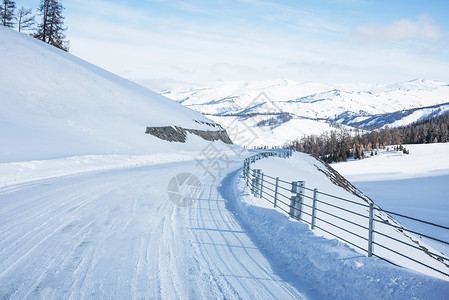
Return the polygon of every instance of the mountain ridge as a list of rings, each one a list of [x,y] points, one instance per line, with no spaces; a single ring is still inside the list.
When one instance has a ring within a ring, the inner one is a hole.
[[[258,133],[259,140],[244,146],[270,146],[281,145],[304,135],[317,134],[334,129],[336,127],[369,129],[385,126],[393,127],[406,125],[428,117],[449,113],[449,84],[440,81],[417,78],[406,82],[384,85],[352,84],[331,84],[307,82],[303,83],[289,80],[261,81],[222,81],[208,86],[181,88],[161,91],[161,94],[208,116],[225,127],[236,122],[248,122],[249,116],[259,116],[258,121],[247,125],[256,131],[265,126],[263,132]],[[267,127],[271,118],[280,116],[287,113],[292,117],[277,126],[289,136],[285,138],[276,138],[274,128]],[[301,120],[315,121],[315,126],[308,124],[310,130],[305,130]],[[266,96],[260,98],[261,93]]]

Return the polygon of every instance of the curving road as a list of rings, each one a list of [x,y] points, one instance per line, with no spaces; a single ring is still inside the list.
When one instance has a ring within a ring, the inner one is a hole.
[[[311,293],[298,291],[301,284],[273,271],[282,269],[271,265],[225,205],[229,199],[223,199],[223,189],[229,188],[242,162],[233,163],[227,172],[215,180],[194,162],[187,162],[96,172],[32,182],[0,189],[0,299],[161,299],[295,299],[314,298]],[[178,174],[185,172],[193,173],[202,184],[192,206],[183,207],[175,204],[168,197],[167,188],[171,179]],[[227,179],[221,187],[225,175]]]

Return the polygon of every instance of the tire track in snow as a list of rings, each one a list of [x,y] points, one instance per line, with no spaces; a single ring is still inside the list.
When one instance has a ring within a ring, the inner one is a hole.
[[[304,297],[279,277],[270,274],[271,269],[267,263],[264,267],[253,256],[260,260],[261,254],[249,239],[234,218],[226,208],[225,201],[217,191],[219,181],[208,184],[207,194],[203,193],[199,199],[195,215],[191,215],[190,222],[192,227],[202,260],[208,261],[210,273],[216,278],[221,290],[238,298],[291,298],[300,299]],[[274,284],[276,292],[271,292]],[[208,202],[205,208],[204,202]],[[202,229],[200,234],[198,229]],[[266,286],[269,282],[270,287]]]
[[[1,214],[13,214],[2,225],[0,260],[0,297],[16,299],[37,298],[79,299],[94,298],[158,298],[199,299],[224,298],[229,299],[250,298],[295,298],[294,288],[272,273],[269,263],[251,241],[227,208],[217,188],[219,181],[213,181],[193,162],[181,163],[116,170],[56,179],[42,183],[19,185],[0,194],[0,203],[7,203]],[[169,200],[165,188],[171,178],[182,171],[188,171],[197,175],[205,189],[197,202],[189,208],[176,207]],[[8,247],[3,238],[8,242],[17,241]]]

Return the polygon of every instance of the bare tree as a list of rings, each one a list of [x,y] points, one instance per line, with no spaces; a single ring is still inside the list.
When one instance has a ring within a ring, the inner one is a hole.
[[[23,30],[30,30],[34,29],[35,23],[35,17],[32,12],[32,9],[27,9],[22,6],[18,9],[17,14],[17,21],[18,31],[20,32]]]

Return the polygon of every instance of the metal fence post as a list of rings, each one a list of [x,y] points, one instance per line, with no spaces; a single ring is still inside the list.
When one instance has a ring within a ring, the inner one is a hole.
[[[279,181],[279,177],[276,177],[275,191],[274,198],[274,207],[278,206],[277,205],[278,189]]]
[[[259,197],[260,191],[260,184],[261,170],[259,169],[254,169],[253,171],[253,175],[254,177],[252,181],[252,193],[255,197]]]
[[[260,183],[259,187],[260,185],[259,192],[260,192],[259,194],[259,198],[262,198],[263,187],[264,179],[264,173],[261,173],[261,178]]]
[[[319,189],[315,188],[313,194],[312,212],[311,223],[311,229],[313,230],[315,226],[316,209],[316,205],[317,195],[318,190]]]
[[[253,171],[253,177],[251,181],[251,193],[254,195],[256,195],[257,177],[257,171],[255,168]]]
[[[373,203],[370,203],[369,210],[369,223],[368,242],[368,257],[371,257],[373,253],[373,239],[374,221],[374,207]]]
[[[303,197],[304,193],[305,181],[293,181],[292,184],[292,188],[291,192],[296,195],[291,197],[290,206],[290,216],[299,220],[301,220],[302,210]]]
[[[249,161],[248,164],[246,174],[246,183],[249,188],[250,185],[250,174]]]

